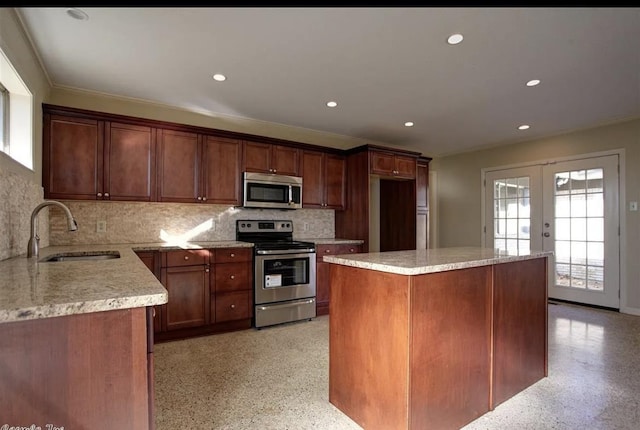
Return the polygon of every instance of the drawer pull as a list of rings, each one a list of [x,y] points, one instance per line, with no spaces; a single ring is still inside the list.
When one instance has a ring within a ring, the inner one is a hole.
[[[232,253],[230,255],[231,258],[235,257],[235,255],[236,254]]]
[[[210,269],[208,268],[206,268],[205,271],[207,273],[209,273]]]
[[[156,310],[154,306],[152,309],[152,317],[155,318],[156,316]]]
[[[355,251],[354,248],[350,248],[350,252],[354,252]]]
[[[231,309],[235,309],[235,304],[231,304],[230,307]]]
[[[189,260],[189,256],[184,256],[184,260]]]
[[[331,252],[328,248],[327,250],[326,248],[325,253],[330,253]]]
[[[231,280],[235,279],[235,275],[230,275],[230,279],[233,279]]]

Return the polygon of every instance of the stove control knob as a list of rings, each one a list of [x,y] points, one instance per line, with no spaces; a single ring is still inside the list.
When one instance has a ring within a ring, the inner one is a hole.
[[[283,223],[281,223],[281,227],[284,228],[285,226],[285,224]]]
[[[245,223],[241,223],[241,227],[245,228],[244,227],[247,225]]]
[[[251,228],[251,223],[249,223],[248,222],[247,227]]]
[[[289,227],[290,227],[290,223],[287,223],[286,226]]]

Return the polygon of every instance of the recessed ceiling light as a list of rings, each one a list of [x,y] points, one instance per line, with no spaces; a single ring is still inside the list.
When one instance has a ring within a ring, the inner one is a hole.
[[[414,123],[409,121],[407,122],[406,122],[403,124],[407,127],[413,127],[414,125]]]
[[[213,77],[214,80],[221,82],[226,80],[226,76],[222,74],[214,74]]]
[[[77,20],[88,20],[89,18],[88,14],[81,10],[82,9],[74,8],[67,8],[66,11],[67,15]]]
[[[337,106],[337,102],[333,101],[330,101],[325,104],[329,107],[335,107]]]
[[[447,42],[452,45],[455,45],[460,43],[463,39],[463,35],[461,34],[452,34],[447,40]]]
[[[530,126],[525,124],[518,126],[519,131],[520,130],[526,130],[530,128]]]
[[[527,82],[526,84],[528,87],[532,87],[537,85],[540,84],[541,81],[537,79],[535,79]]]

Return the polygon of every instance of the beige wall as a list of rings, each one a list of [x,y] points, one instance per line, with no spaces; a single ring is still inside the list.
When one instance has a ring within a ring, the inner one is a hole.
[[[29,235],[29,220],[32,209],[42,201],[41,175],[42,135],[42,113],[41,104],[48,95],[50,87],[48,81],[13,9],[9,8],[0,8],[0,47],[33,95],[33,139],[34,169],[30,170],[0,152],[0,260],[12,257],[26,252]],[[39,217],[42,247],[48,245],[48,217],[46,211]]]
[[[375,142],[313,130],[256,120],[181,109],[161,104],[130,98],[113,96],[99,93],[67,88],[53,87],[47,102],[51,104],[150,119],[251,134],[329,147],[344,149]]]
[[[439,224],[438,228],[439,246],[444,247],[472,245],[478,247],[481,243],[482,220],[481,207],[482,193],[481,180],[481,169],[485,168],[552,159],[602,151],[625,149],[625,165],[620,168],[625,172],[621,180],[621,191],[626,192],[624,204],[626,211],[621,218],[624,223],[621,227],[625,235],[620,242],[627,260],[623,262],[624,271],[621,275],[623,280],[621,307],[632,313],[640,313],[640,266],[637,261],[640,250],[639,212],[628,212],[628,201],[640,201],[640,119],[636,119],[538,140],[466,153],[435,159],[429,167],[438,174],[438,186],[437,191]]]

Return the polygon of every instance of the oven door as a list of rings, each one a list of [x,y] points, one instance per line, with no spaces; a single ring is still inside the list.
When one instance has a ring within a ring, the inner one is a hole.
[[[304,252],[306,253],[266,255],[255,255],[255,305],[312,297],[316,297],[316,252]]]

